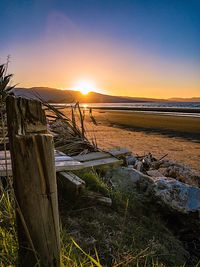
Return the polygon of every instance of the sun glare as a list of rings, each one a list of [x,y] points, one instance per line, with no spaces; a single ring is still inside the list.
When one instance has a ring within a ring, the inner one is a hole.
[[[89,92],[94,91],[95,91],[95,86],[93,82],[92,81],[88,81],[84,80],[85,81],[79,81],[74,87],[74,89],[80,91],[83,95],[87,95]]]

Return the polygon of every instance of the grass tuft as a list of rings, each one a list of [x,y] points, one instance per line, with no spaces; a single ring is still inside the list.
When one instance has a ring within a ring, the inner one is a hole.
[[[14,205],[14,201],[12,197],[12,191],[5,191],[0,185],[0,197],[1,195],[0,202],[0,241],[1,239],[0,246],[0,265],[1,267],[6,266],[15,266],[17,258],[17,253],[18,247],[16,230],[15,223]]]

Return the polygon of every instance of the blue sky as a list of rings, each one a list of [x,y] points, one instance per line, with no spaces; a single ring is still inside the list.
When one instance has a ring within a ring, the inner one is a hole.
[[[70,52],[68,58],[71,66],[76,62],[74,68],[78,68],[77,79],[85,75],[97,80],[100,87],[113,94],[122,94],[120,90],[129,95],[130,88],[140,89],[142,95],[149,89],[147,95],[151,94],[152,87],[157,89],[152,91],[152,95],[158,94],[163,95],[163,89],[166,93],[166,84],[178,90],[176,95],[185,95],[191,83],[192,95],[200,95],[200,82],[199,78],[200,68],[200,1],[196,0],[120,0],[111,1],[97,0],[60,0],[10,1],[0,0],[0,20],[1,24],[0,45],[0,60],[5,60],[7,54],[11,54],[11,70],[15,73],[17,81],[24,85],[36,85],[36,81],[43,85],[65,87],[70,87],[73,79],[76,79],[75,69],[72,74],[67,75],[65,82],[62,75],[59,78],[55,77],[55,83],[51,79],[51,84],[47,84],[48,77],[54,70],[48,68],[48,56],[42,57],[47,50],[50,54],[55,52],[57,65],[61,62],[62,69],[66,67],[66,72],[70,73],[68,65],[64,65],[62,56]],[[95,52],[105,52],[105,60],[101,63],[108,71],[113,65],[106,61],[109,57],[116,64],[123,65],[123,71],[117,69],[114,74],[114,66],[110,78],[98,70],[95,76],[93,70],[99,60]],[[33,66],[36,59],[43,61],[42,66],[47,68],[47,74],[42,73],[45,80],[33,78],[39,75],[38,68],[30,67],[30,76],[24,69],[27,62],[33,62]],[[131,78],[131,74],[125,76],[124,80],[113,81],[120,71],[129,72],[134,74],[137,66],[140,72],[151,73],[151,78],[145,80],[141,74],[135,75],[135,80]],[[86,59],[85,52],[87,52],[90,65],[85,72],[82,60]],[[156,69],[161,79],[156,83]],[[54,43],[54,47],[49,47],[49,43]],[[123,83],[128,89],[124,92]],[[78,53],[81,57],[71,56]],[[79,48],[73,49],[79,42]],[[131,57],[135,58],[131,66]],[[187,83],[187,88],[180,90]],[[37,47],[41,47],[41,52]],[[57,51],[62,51],[61,55]]]

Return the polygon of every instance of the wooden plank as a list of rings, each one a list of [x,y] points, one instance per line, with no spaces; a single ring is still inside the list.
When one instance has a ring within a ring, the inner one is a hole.
[[[73,160],[73,158],[68,156],[65,154],[61,152],[55,150],[54,152],[55,160],[59,161],[62,160]],[[0,160],[5,160],[5,151],[0,151]],[[6,150],[6,158],[9,159],[10,159],[10,151],[8,150]]]
[[[83,163],[76,161],[71,161],[73,160],[67,161],[56,161],[55,164],[56,172],[69,171],[76,170],[80,170],[84,168],[95,167],[106,165],[115,165],[115,164],[119,165],[123,163],[123,161],[115,158],[109,158],[105,159],[101,159],[92,161],[88,161]],[[5,164],[1,164],[3,165],[0,165],[0,176],[6,176],[6,168]],[[7,166],[8,174],[10,176],[12,176],[12,167],[9,163]]]
[[[56,150],[54,150],[54,155],[57,156],[65,156],[67,155],[63,152]]]
[[[124,148],[116,148],[112,149],[107,151],[109,152],[93,152],[86,154],[74,156],[73,159],[77,160],[81,162],[84,162],[94,160],[102,159],[106,158],[110,158],[111,156],[118,157],[126,155],[131,153],[128,149]]]
[[[69,161],[56,161],[55,164],[56,172],[64,171],[79,170],[84,168],[84,165],[77,161],[71,160]],[[0,176],[6,176],[6,166],[5,164],[1,164],[0,167]],[[10,164],[7,165],[8,175],[11,176],[12,176],[12,165]]]
[[[5,151],[0,151],[0,159],[5,159]],[[10,151],[8,150],[6,150],[6,155],[7,159],[10,158]]]
[[[64,161],[73,161],[73,158],[66,156],[61,156],[59,157],[55,157],[55,162]],[[6,163],[9,164],[11,164],[11,158],[7,158],[7,160],[5,160],[5,157],[4,159],[0,159],[0,165],[6,165]]]
[[[85,156],[82,158],[77,156],[72,158],[67,156],[56,156],[55,158],[55,162],[56,172],[66,171],[75,170],[79,170],[85,168],[102,166],[103,165],[118,164],[122,164],[122,161],[112,157],[107,153],[101,152],[93,152],[95,153],[90,153],[83,155],[78,155],[81,156]],[[0,176],[6,176],[6,171],[5,173],[6,168],[4,163],[6,162],[1,159],[3,157],[3,153],[0,153],[0,163],[2,163],[0,169]],[[12,175],[12,171],[10,163],[11,162],[9,158],[8,159],[8,171],[9,175]],[[84,160],[88,160],[83,162],[82,163],[73,159],[77,159],[78,158]],[[90,158],[94,158],[95,157],[98,159],[94,160],[89,160]],[[98,158],[103,156],[108,156],[110,157],[104,158]],[[117,152],[119,156],[121,152]]]
[[[0,165],[0,177],[3,177],[9,175],[7,176],[12,176],[12,166],[13,165],[9,164],[7,166],[7,170],[5,165]]]
[[[85,161],[87,162],[82,163],[78,161],[71,160],[69,161],[56,161],[55,164],[56,172],[69,171],[76,170],[80,170],[84,168],[95,167],[106,165],[119,165],[123,163],[123,161],[115,158],[105,158],[107,159],[102,159],[90,161]],[[0,176],[6,176],[6,167],[4,164],[0,166]],[[10,164],[9,164],[7,168],[8,170],[8,175],[12,176],[12,168]]]
[[[74,156],[72,157],[74,160],[81,161],[86,161],[99,159],[112,157],[111,156],[111,155],[115,157],[120,156],[121,156],[132,153],[127,149],[125,148],[117,148],[109,150],[108,149],[108,153],[106,152],[92,152],[87,154]],[[55,153],[55,157],[60,156],[65,156],[69,157],[66,154],[60,151],[55,150],[54,155]],[[5,159],[4,151],[0,151],[0,159]],[[10,156],[10,151],[6,151],[7,153],[7,158],[11,157]]]
[[[0,159],[0,167],[2,165],[11,164],[11,158],[7,158],[7,160],[4,159]]]
[[[56,162],[56,172],[68,171],[73,170],[79,170],[84,168],[84,165],[81,163],[77,161],[60,161]]]
[[[73,158],[68,156],[55,156],[55,160],[56,162],[59,161],[73,161]]]
[[[113,157],[114,158],[109,158],[96,160],[84,162],[83,164],[85,168],[94,167],[96,167],[106,165],[116,165],[114,164],[119,165],[123,163],[123,161],[121,160],[119,160]]]
[[[58,175],[60,186],[67,192],[74,195],[78,195],[85,187],[85,181],[84,181],[74,174],[69,172],[59,172]]]
[[[79,160],[77,161],[83,162],[87,161],[100,159],[105,158],[110,158],[111,156],[111,155],[105,152],[92,152],[90,153],[81,155],[73,156],[74,161],[75,160]]]

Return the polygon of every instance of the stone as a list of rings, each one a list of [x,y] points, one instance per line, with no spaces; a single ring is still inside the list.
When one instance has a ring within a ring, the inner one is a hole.
[[[200,212],[200,189],[196,187],[191,186],[176,180],[177,179],[162,177],[158,177],[160,178],[155,178],[154,182],[149,188],[149,194],[154,197],[158,202],[159,203],[166,206],[170,209],[174,211],[182,213],[187,214],[191,212]]]
[[[147,174],[152,177],[163,177],[161,176],[165,177],[164,176],[161,172],[158,171],[160,170],[150,170],[146,172],[148,173]]]
[[[136,161],[137,163],[137,158],[133,156],[126,156],[125,161],[127,165],[135,165]]]
[[[200,187],[200,176],[197,172],[190,168],[184,165],[183,165],[176,163],[172,163],[174,164],[167,166],[169,167],[162,167],[157,170],[163,174],[163,175],[167,177],[171,177],[176,179],[180,181],[188,184],[194,186]],[[165,164],[164,164],[165,166],[167,165]]]
[[[167,170],[167,168],[165,167],[160,167],[158,170],[159,173],[161,173],[161,176],[166,176]]]
[[[142,171],[143,167],[143,163],[141,161],[137,161],[134,166],[135,169],[139,171]]]
[[[126,193],[130,193],[134,190],[138,189],[139,188],[145,191],[149,185],[149,184],[153,183],[153,179],[151,177],[144,174],[132,168],[128,167],[119,167],[108,171],[106,175],[106,178],[110,180],[113,186],[119,190]]]
[[[167,177],[151,177],[140,172],[134,169],[125,167],[119,167],[111,170],[106,174],[106,178],[110,179],[113,186],[119,190],[124,193],[133,193],[131,192],[142,193],[145,201],[145,198],[164,207],[171,211],[184,214],[188,214],[192,212],[198,212],[200,215],[200,188],[196,187],[183,183],[173,178]]]

